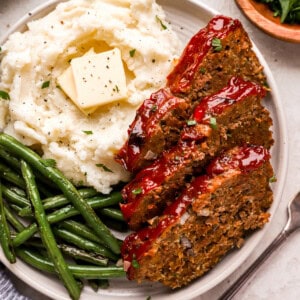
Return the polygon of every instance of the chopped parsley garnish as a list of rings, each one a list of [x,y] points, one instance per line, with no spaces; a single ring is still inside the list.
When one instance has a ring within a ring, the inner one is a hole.
[[[0,45],[0,53],[2,51],[2,47]]]
[[[43,82],[43,83],[41,87],[42,89],[47,88],[50,86],[50,81],[47,81]]]
[[[215,52],[216,51],[218,52],[222,50],[222,44],[220,39],[218,38],[213,38],[212,41],[212,46]]]
[[[276,182],[277,180],[276,176],[275,175],[273,176],[270,178],[269,177],[269,182],[272,183]]]
[[[133,189],[132,192],[134,195],[137,195],[142,193],[142,188],[135,188],[137,189]]]
[[[197,124],[196,120],[192,120],[194,119],[190,120],[187,120],[186,122],[188,126],[192,126]]]
[[[116,84],[115,87],[116,92],[119,92],[119,88]]]
[[[163,30],[166,30],[167,28],[167,27],[157,15],[156,16],[156,21],[159,22]]]
[[[135,268],[139,268],[140,266],[137,260],[136,261],[136,257],[134,253],[133,258],[132,262],[131,262],[133,267]]]
[[[151,112],[155,112],[157,109],[157,105],[153,105],[151,108]]]
[[[93,133],[93,131],[89,130],[83,130],[83,133],[87,134],[88,135],[94,134]]]
[[[134,57],[136,50],[137,49],[133,49],[129,51],[130,57]]]
[[[271,91],[270,87],[267,81],[266,80],[263,84],[263,86],[264,86],[266,90]]]
[[[109,172],[113,173],[113,171],[103,164],[100,163],[95,165],[98,167],[101,167],[105,172]]]
[[[0,98],[1,98],[5,100],[10,100],[10,97],[8,93],[2,90],[0,90]]]
[[[210,124],[211,128],[216,130],[217,128],[218,130],[217,122],[215,117],[211,117],[210,120]]]
[[[207,73],[206,72],[206,69],[203,67],[200,68],[200,73],[203,74]]]

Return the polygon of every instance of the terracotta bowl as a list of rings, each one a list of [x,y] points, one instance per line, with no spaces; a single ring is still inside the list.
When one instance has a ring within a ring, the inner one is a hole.
[[[245,15],[249,18],[249,20],[262,30],[268,34],[276,38],[286,41],[296,43],[300,43],[300,24],[292,24],[294,25],[286,24],[282,24],[279,17],[274,17],[272,12],[267,5],[257,2],[254,0],[236,0],[236,2]]]

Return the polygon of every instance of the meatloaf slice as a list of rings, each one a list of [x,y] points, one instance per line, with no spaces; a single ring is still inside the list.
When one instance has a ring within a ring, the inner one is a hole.
[[[239,76],[247,80],[263,84],[266,80],[262,70],[263,69],[252,49],[252,45],[247,34],[239,21],[223,16],[217,16],[210,21],[206,27],[202,29],[190,40],[174,70],[169,74],[167,88],[155,93],[143,103],[137,112],[136,116],[128,131],[128,140],[116,156],[116,160],[122,164],[128,171],[135,172],[148,165],[161,154],[164,149],[169,148],[177,141],[185,120],[192,112],[193,108],[203,97],[214,93],[224,87],[232,76]]]
[[[171,92],[177,95],[186,95],[193,100],[198,99],[211,94],[222,88],[232,76],[241,76],[246,80],[253,81],[262,85],[265,84],[266,80],[261,64],[252,49],[252,44],[240,21],[224,16],[216,16],[202,29],[195,35],[194,35],[185,48],[177,64],[173,70],[168,76],[167,86],[170,88]]]
[[[163,216],[154,219],[152,225],[128,236],[123,243],[121,251],[128,278],[139,282],[148,281],[160,282],[173,289],[183,286],[202,275],[218,263],[227,252],[236,247],[241,247],[246,236],[254,230],[262,227],[268,221],[269,215],[267,211],[272,202],[272,194],[269,184],[269,180],[273,175],[273,171],[269,161],[269,152],[261,146],[250,146],[248,147],[236,147],[221,156],[210,164],[207,170],[207,174],[196,178],[183,192],[164,212]]]
[[[116,156],[116,160],[124,166],[128,171],[135,171],[146,165],[147,163],[152,161],[166,148],[170,148],[178,139],[182,127],[190,113],[190,109],[186,99],[173,96],[167,89],[162,89],[150,95],[150,98],[145,100],[142,105],[137,111],[136,116],[128,131],[129,137],[128,139]]]
[[[172,202],[194,173],[200,173],[205,165],[222,151],[237,145],[250,144],[262,145],[268,149],[273,143],[272,135],[270,128],[272,121],[268,111],[261,105],[261,100],[266,91],[259,85],[239,78],[233,77],[227,86],[217,93],[209,97],[205,97],[195,109],[190,121],[183,130],[178,144],[169,150],[164,152],[162,156],[149,166],[140,171],[122,190],[122,194],[124,201],[121,205],[121,210],[131,229],[136,230],[153,217],[160,214],[163,209]]]

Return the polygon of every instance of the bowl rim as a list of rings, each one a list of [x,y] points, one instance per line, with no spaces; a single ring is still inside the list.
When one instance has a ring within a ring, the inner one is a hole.
[[[280,18],[273,18],[273,11],[266,9],[266,4],[257,2],[253,0],[236,0],[237,4],[245,16],[255,25],[263,31],[269,35],[273,37],[287,42],[296,43],[300,43],[300,24],[292,24],[280,23]]]

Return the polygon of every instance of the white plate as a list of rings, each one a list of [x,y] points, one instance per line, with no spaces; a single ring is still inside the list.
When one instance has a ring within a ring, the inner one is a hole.
[[[159,285],[138,285],[123,279],[111,280],[110,288],[106,290],[101,290],[96,294],[90,288],[86,287],[83,291],[81,299],[91,300],[96,299],[111,300],[115,300],[129,297],[133,300],[138,299],[146,299],[149,295],[152,299],[169,299],[184,300],[191,299],[202,294],[215,286],[237,269],[252,252],[271,225],[269,222],[262,230],[258,231],[248,238],[244,246],[239,250],[231,252],[212,270],[207,274],[186,287],[175,291],[171,291]],[[287,133],[282,104],[279,98],[279,94],[271,72],[262,55],[255,46],[255,50],[263,66],[268,79],[269,85],[272,91],[265,100],[265,104],[270,111],[274,122],[273,128],[275,144],[272,150],[272,162],[277,178],[277,182],[274,186],[274,202],[270,210],[272,216],[273,216],[280,200],[284,184],[287,167]],[[217,12],[194,0],[179,1],[167,0],[157,0],[163,6],[173,27],[178,34],[183,43],[187,43],[190,38],[214,16]],[[20,261],[12,265],[7,262],[2,252],[0,252],[0,259],[13,273],[32,287],[48,296],[57,300],[69,299],[67,292],[58,280],[51,276],[37,271]],[[40,17],[46,14],[54,8],[56,4],[63,1],[53,0],[44,4],[33,11],[31,16],[26,16],[18,22],[2,40],[3,43],[10,32],[26,30],[26,22]]]

